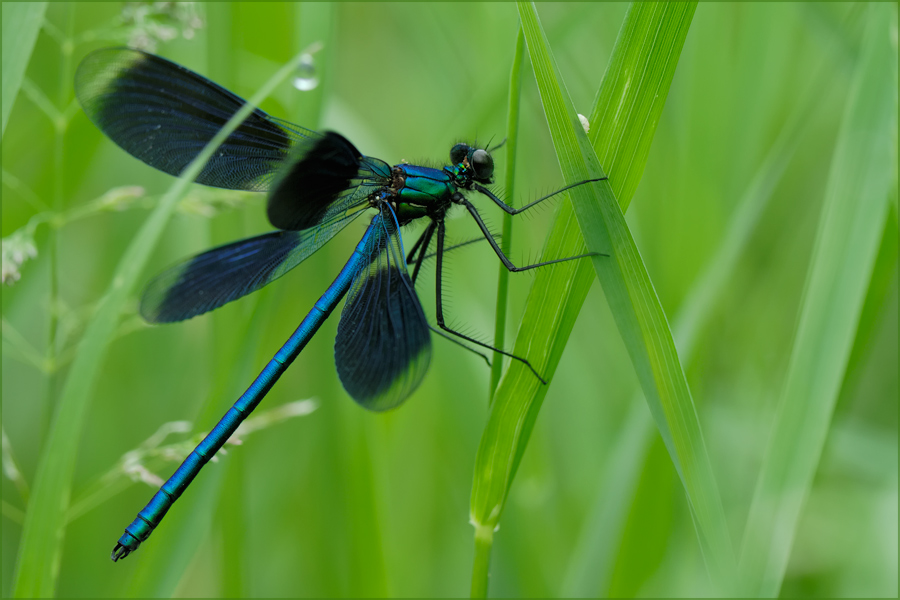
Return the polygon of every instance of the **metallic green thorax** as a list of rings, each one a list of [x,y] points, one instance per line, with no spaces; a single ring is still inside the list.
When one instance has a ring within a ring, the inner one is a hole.
[[[460,170],[458,166],[446,167],[448,171],[406,164],[401,164],[392,168],[394,198],[398,219],[403,223],[425,216],[439,216],[446,212],[451,203],[451,198],[457,191],[452,172]]]
[[[482,168],[481,174],[470,162],[470,155],[476,150],[464,144],[458,144],[451,153],[452,164],[441,169],[405,164],[395,165],[391,170],[391,180],[390,191],[383,195],[381,199],[390,201],[394,206],[401,225],[422,217],[441,219],[450,207],[460,197],[459,190],[471,189],[474,181],[490,183],[493,172],[493,162],[485,151],[479,149],[479,159],[489,161],[489,164],[479,163]],[[457,146],[465,151],[457,151]]]

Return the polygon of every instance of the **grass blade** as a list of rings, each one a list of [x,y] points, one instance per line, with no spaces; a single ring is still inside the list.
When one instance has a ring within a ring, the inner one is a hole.
[[[672,323],[672,328],[684,364],[691,364],[698,335],[706,327],[727,282],[741,259],[745,256],[751,235],[758,230],[759,223],[799,144],[808,129],[817,104],[821,99],[825,82],[825,72],[823,68],[796,106],[750,183],[732,217],[719,246],[711,255],[712,260],[688,293]],[[608,588],[625,524],[626,514],[636,490],[639,476],[653,440],[651,419],[639,404],[641,398],[637,397],[608,459],[602,477],[601,494],[573,555],[563,592],[564,596],[589,596]]]
[[[896,178],[897,83],[897,53],[890,36],[896,31],[896,9],[888,4],[876,4],[869,6],[868,24],[860,62],[851,88],[826,187],[826,195],[788,370],[767,452],[756,487],[742,545],[741,572],[742,591],[748,595],[773,597],[779,594],[801,510],[812,485],[846,369],[888,209],[886,205]]]
[[[720,499],[694,405],[665,315],[610,185],[602,183],[574,188],[570,196],[587,248],[595,253],[607,250],[611,257],[594,257],[592,261],[658,427],[685,486],[704,556],[715,585],[724,590],[732,570],[731,547]],[[526,37],[551,132],[566,182],[571,183],[599,176],[602,172],[598,158],[578,124],[574,109],[566,95],[547,43],[533,9],[520,3]],[[624,105],[622,95],[629,85],[627,75],[621,91],[607,88],[598,95],[596,122],[612,121]],[[674,13],[658,21],[659,32],[671,27],[677,31],[685,7],[675,7]],[[631,110],[640,116],[652,102],[646,97],[634,96]],[[628,53],[612,63],[611,74],[627,72]],[[626,143],[623,149],[626,155],[637,151],[641,136],[635,136],[634,145]],[[659,5],[645,9],[651,16]],[[635,44],[627,44],[633,53]],[[651,57],[651,64],[659,57]]]
[[[34,487],[26,515],[14,578],[14,595],[18,597],[50,596],[54,594],[61,559],[63,538],[78,445],[94,388],[100,376],[104,358],[122,311],[173,210],[212,154],[226,138],[251,112],[254,107],[295,70],[300,58],[299,54],[268,81],[210,142],[167,192],[141,228],[119,262],[112,281],[85,331],[69,374],[65,382],[49,437],[38,464]]]
[[[4,2],[2,6],[2,103],[2,118],[0,132],[0,138],[5,131],[9,116],[22,83],[46,10],[47,2]]]
[[[589,249],[611,255],[592,259],[659,428],[687,489],[702,547],[718,585],[724,585],[732,568],[731,549],[721,505],[690,394],[676,354],[671,332],[622,214],[638,183],[695,6],[691,4],[633,4],[626,17],[592,114],[593,148],[588,140],[561,82],[533,5],[519,4],[520,15],[548,121],[566,183],[602,176],[601,161],[609,170],[611,181],[581,186],[569,192],[576,210],[562,204],[545,250],[545,257],[571,256],[585,251],[579,226]],[[546,391],[520,366],[511,365],[500,383],[478,453],[470,514],[478,536],[484,537],[496,527],[505,499]],[[585,261],[543,269],[535,278],[516,343],[516,353],[525,356],[548,377],[552,375],[594,275]],[[623,199],[617,205],[615,193]]]

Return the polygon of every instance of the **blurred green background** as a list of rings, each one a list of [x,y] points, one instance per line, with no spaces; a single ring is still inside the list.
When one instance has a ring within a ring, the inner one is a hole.
[[[468,519],[473,463],[487,412],[489,371],[479,358],[435,337],[432,367],[421,388],[398,410],[376,416],[361,409],[344,393],[332,366],[336,317],[327,322],[259,409],[315,397],[315,412],[264,427],[209,466],[141,551],[118,565],[108,559],[114,542],[154,490],[142,481],[128,485],[118,461],[166,423],[187,419],[207,431],[294,329],[349,255],[365,224],[361,219],[290,275],[254,296],[183,324],[149,328],[139,323],[134,300],[106,359],[79,448],[72,500],[79,509],[66,531],[58,585],[59,596],[459,596],[468,594],[474,541]],[[51,3],[3,137],[2,233],[5,253],[35,215],[49,210],[59,218],[34,228],[35,257],[19,265],[20,280],[3,289],[2,401],[4,441],[2,593],[9,595],[26,499],[74,348],[128,243],[172,179],[134,160],[105,139],[73,103],[73,68],[92,49],[120,43],[155,43],[156,50],[247,98],[291,56],[321,39],[325,46],[313,55],[317,87],[308,92],[286,83],[262,106],[269,113],[310,127],[338,130],[369,156],[442,165],[453,142],[502,140],[518,18],[514,4],[294,4]],[[746,248],[702,325],[691,360],[684,363],[728,516],[732,541],[739,543],[785,373],[835,141],[863,35],[861,4],[702,4],[697,8],[644,175],[627,218],[670,322],[719,248],[741,199],[767,159],[780,165]],[[707,589],[705,570],[679,479],[657,433],[632,426],[647,409],[599,286],[595,286],[574,330],[515,481],[493,549],[491,596],[694,595]],[[824,452],[796,534],[782,596],[897,596],[898,338],[896,186],[879,257]],[[576,110],[588,113],[628,5],[553,3],[537,7]],[[263,196],[195,189],[171,221],[141,281],[173,262],[212,246],[267,230]],[[493,329],[498,262],[486,244],[476,244],[449,255],[450,323],[488,339]],[[514,205],[521,205],[563,184],[526,57]],[[519,264],[537,258],[554,209],[550,205],[515,220],[512,259]],[[511,277],[509,331],[514,331],[531,279],[523,273]],[[81,209],[120,186],[143,186],[143,197],[109,201],[110,210]],[[472,221],[460,213],[447,224],[454,240],[478,235]],[[140,463],[165,479],[178,463],[155,455]],[[594,540],[602,516],[613,515],[614,539]],[[419,291],[427,313],[434,315],[430,269]],[[54,106],[65,116],[64,134],[48,116]],[[485,215],[499,229],[500,211],[486,206]],[[499,174],[507,157],[496,151]],[[69,61],[60,48],[73,43]]]

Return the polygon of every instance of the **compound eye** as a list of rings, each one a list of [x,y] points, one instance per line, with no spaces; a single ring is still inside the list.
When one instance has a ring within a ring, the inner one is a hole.
[[[474,169],[476,178],[480,180],[487,180],[492,177],[494,168],[493,159],[487,151],[482,149],[478,149],[473,152],[471,159],[471,165]]]
[[[460,143],[455,145],[454,145],[450,152],[451,163],[456,166],[464,161],[468,155],[470,148],[467,144]]]

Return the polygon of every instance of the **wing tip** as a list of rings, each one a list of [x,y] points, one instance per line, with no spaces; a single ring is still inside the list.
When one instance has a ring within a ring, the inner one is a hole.
[[[124,71],[132,69],[140,63],[148,59],[149,55],[141,50],[125,47],[112,47],[98,49],[86,55],[78,65],[74,79],[75,92],[80,104],[90,119],[94,121],[100,108],[96,104],[99,99],[112,91],[116,81]]]

